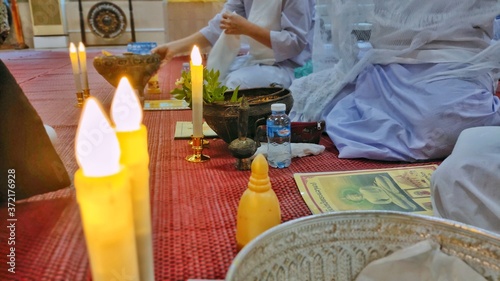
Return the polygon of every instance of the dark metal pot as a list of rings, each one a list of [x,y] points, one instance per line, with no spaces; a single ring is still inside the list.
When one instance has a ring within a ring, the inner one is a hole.
[[[289,112],[293,104],[293,99],[290,90],[284,88],[272,87],[266,88],[255,88],[239,90],[238,97],[244,96],[248,99],[249,107],[249,111],[247,137],[254,138],[255,132],[258,125],[265,124],[265,120],[271,113],[271,104],[276,103],[286,103],[287,113]],[[209,127],[222,139],[228,144],[238,137],[238,121],[240,102],[229,102],[234,91],[229,91],[225,93],[226,102],[215,102],[210,104],[204,103],[203,116]]]

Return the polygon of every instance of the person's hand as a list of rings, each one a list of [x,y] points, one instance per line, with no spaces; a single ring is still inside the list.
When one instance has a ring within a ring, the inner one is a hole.
[[[249,25],[251,24],[248,20],[241,16],[235,13],[225,12],[222,14],[222,18],[220,22],[220,28],[224,30],[226,34],[240,35],[245,34],[245,32],[249,29]]]
[[[165,63],[170,61],[174,56],[178,54],[175,41],[170,43],[163,44],[159,46],[158,46],[151,50],[151,53],[160,55],[161,60]]]
[[[176,56],[187,54],[191,52],[194,45],[197,45],[200,49],[200,51],[209,46],[210,46],[210,42],[204,37],[202,33],[198,31],[188,36],[159,46],[151,50],[151,54],[158,54],[162,60],[162,64],[166,63],[173,59]]]

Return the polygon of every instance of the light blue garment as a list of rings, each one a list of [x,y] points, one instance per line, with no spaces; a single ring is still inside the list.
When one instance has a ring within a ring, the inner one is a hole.
[[[326,131],[337,147],[340,158],[365,158],[379,160],[402,161],[416,161],[442,158],[449,155],[461,131],[469,127],[500,125],[500,106],[498,97],[493,95],[495,81],[487,74],[468,80],[460,78],[447,78],[431,82],[418,78],[431,77],[433,73],[441,73],[454,64],[447,63],[432,64],[405,64],[371,65],[361,72],[354,83],[345,87],[327,107],[322,116],[326,121]]]
[[[291,85],[293,78],[293,70],[289,68],[280,66],[270,65],[264,65],[260,64],[256,65],[250,65],[244,66],[248,59],[250,59],[250,55],[243,55],[235,58],[229,69],[229,73],[222,82],[224,84],[230,89],[234,89],[239,86],[242,89],[265,87],[268,87],[272,84],[278,84],[287,89]]]

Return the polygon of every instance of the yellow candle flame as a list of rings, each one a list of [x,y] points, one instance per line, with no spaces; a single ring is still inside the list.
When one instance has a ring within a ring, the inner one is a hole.
[[[69,48],[71,61],[72,65],[72,69],[74,74],[79,74],[79,65],[77,51],[75,46],[73,42],[71,42]]]
[[[78,52],[80,55],[81,53],[80,58],[84,57],[82,58],[86,58],[86,53],[84,52],[86,52],[84,44],[81,42],[79,42],[78,51]],[[81,63],[83,64],[82,60]],[[71,44],[73,44],[72,42]]]
[[[117,174],[120,169],[120,153],[119,143],[115,131],[112,129],[109,121],[105,114],[103,109],[98,100],[93,97],[89,97],[85,102],[80,119],[76,135],[75,146],[75,152],[76,159],[84,175],[88,177],[102,177]]]
[[[118,132],[126,132],[139,130],[143,119],[143,113],[140,101],[135,91],[126,77],[122,77],[117,87],[111,106],[111,117],[115,125]]]
[[[191,55],[191,60],[192,64],[198,66],[202,64],[202,58],[198,47],[195,45],[192,50]]]

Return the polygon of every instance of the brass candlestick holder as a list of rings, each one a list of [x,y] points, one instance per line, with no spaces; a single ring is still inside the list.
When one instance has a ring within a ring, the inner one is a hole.
[[[81,108],[82,106],[83,108],[83,104],[85,99],[84,97],[84,93],[82,92],[77,92],[76,94],[77,100],[77,104],[76,102],[75,107]]]
[[[146,93],[151,94],[161,94],[161,90],[159,86],[158,74],[156,73],[151,77],[147,83],[146,92]]]
[[[83,96],[84,100],[85,100],[90,97],[90,89],[83,89]]]
[[[75,107],[82,108],[85,100],[90,97],[90,90],[88,89],[83,89],[83,91],[82,92],[78,92],[76,93],[77,99],[77,104],[76,102]]]
[[[191,136],[192,145],[193,153],[195,154],[186,157],[186,160],[190,162],[196,162],[194,163],[204,162],[210,160],[210,157],[202,154],[203,148],[203,142],[204,138],[202,137],[197,137]]]
[[[203,137],[202,142],[203,146],[205,147],[209,145],[210,143],[210,141],[204,138]],[[193,139],[190,139],[188,142],[188,144],[192,146],[193,144]]]
[[[243,95],[239,109],[238,124],[238,138],[232,141],[229,145],[229,149],[234,157],[237,158],[235,166],[238,170],[250,170],[252,161],[251,156],[253,156],[257,149],[257,143],[252,139],[247,137],[248,127],[249,105],[247,98]]]

